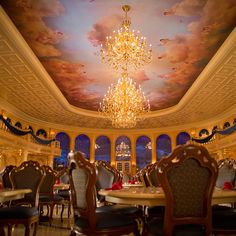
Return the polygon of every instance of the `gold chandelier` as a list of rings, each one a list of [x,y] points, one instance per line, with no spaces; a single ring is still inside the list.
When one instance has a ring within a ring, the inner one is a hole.
[[[100,52],[101,56],[103,62],[105,62],[111,66],[111,67],[117,71],[119,70],[123,71],[129,69],[138,69],[146,64],[150,63],[152,58],[152,52],[151,45],[147,46],[146,38],[139,35],[139,30],[136,35],[134,30],[130,30],[131,21],[127,18],[127,13],[130,9],[130,5],[125,5],[121,7],[125,13],[125,17],[123,21],[122,26],[117,32],[113,30],[113,36],[106,36],[106,40],[104,48],[102,44]]]
[[[138,89],[136,87],[136,83],[132,81],[133,80],[127,76],[129,75],[123,72],[122,78],[117,81],[119,82],[115,85],[112,84],[108,89],[107,93],[104,97],[99,109],[101,113],[112,121],[112,125],[117,128],[131,128],[135,126],[138,121],[143,119],[142,115],[150,111],[150,106],[149,102],[144,95],[142,91],[140,85]]]
[[[139,32],[136,36],[134,31],[130,31],[129,27],[131,23],[127,16],[127,12],[130,10],[130,6],[126,5],[122,7],[125,13],[125,17],[122,24],[122,28],[116,33],[114,30],[114,35],[107,37],[105,47],[102,46],[100,53],[103,61],[109,64],[114,69],[121,72],[121,77],[116,85],[111,85],[108,89],[107,93],[104,97],[102,103],[100,103],[99,112],[112,121],[112,125],[117,128],[131,128],[135,126],[138,121],[144,119],[143,115],[150,111],[150,107],[149,100],[147,100],[142,91],[140,85],[137,89],[136,84],[128,75],[128,71],[131,69],[137,70],[142,66],[151,62],[152,56],[152,52],[151,45],[147,47],[146,38],[144,37],[140,37]]]
[[[118,145],[116,147],[116,156],[119,157],[126,158],[131,156],[131,153],[130,146],[123,141]]]

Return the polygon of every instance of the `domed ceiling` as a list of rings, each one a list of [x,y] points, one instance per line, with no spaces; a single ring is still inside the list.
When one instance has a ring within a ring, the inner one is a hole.
[[[141,35],[146,36],[148,43],[152,44],[153,52],[153,58],[152,63],[133,73],[132,77],[142,88],[146,96],[150,101],[152,111],[168,108],[177,104],[199,75],[220,46],[234,28],[236,20],[236,0],[197,0],[193,1],[185,0],[153,0],[139,1],[131,0],[127,1],[107,0],[52,0],[48,1],[38,0],[2,0],[2,6],[55,83],[70,104],[83,109],[94,111],[98,110],[99,104],[111,83],[115,82],[119,76],[110,68],[101,62],[99,52],[101,43],[105,42],[106,35],[112,35],[112,31],[120,28],[124,14],[121,8],[123,4],[129,4],[131,9],[128,15],[131,19],[131,29],[139,30]]]

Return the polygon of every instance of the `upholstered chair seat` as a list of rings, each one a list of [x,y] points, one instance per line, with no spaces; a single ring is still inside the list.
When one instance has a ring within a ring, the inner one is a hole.
[[[101,212],[96,214],[96,228],[100,229],[116,227],[123,227],[133,225],[133,227],[136,227],[136,222],[130,218],[121,214],[117,213],[115,214],[107,212],[103,212],[102,214]],[[84,228],[88,228],[89,226],[89,222],[88,220],[83,218],[84,217],[77,217],[76,219],[75,217],[75,222],[76,226],[82,229]]]
[[[0,208],[0,220],[5,219],[6,219],[10,220],[14,218],[15,219],[26,219],[30,217],[38,217],[38,211],[37,209],[33,207],[19,206],[12,206],[10,207],[6,207]]]
[[[53,187],[56,181],[57,177],[57,173],[49,166],[43,165],[45,166],[42,166],[45,172],[45,178],[40,188],[39,197],[39,204],[40,208],[41,220],[43,217],[43,207],[45,206],[49,207],[50,212],[48,212],[49,216],[49,223],[51,226],[53,218],[53,214],[54,206],[56,205],[60,205],[62,206],[61,217],[61,222],[64,208],[64,198],[54,193],[54,191]]]
[[[174,232],[173,236],[206,236],[204,227],[203,227],[200,225],[179,225],[181,226],[176,226]],[[157,236],[162,236],[164,235],[163,230],[164,221],[163,219],[161,220],[158,218],[153,217],[150,221],[149,221],[147,226],[149,234]]]
[[[103,206],[96,208],[96,212],[99,213],[105,213],[103,212],[114,213],[123,214],[131,217],[132,218],[137,218],[142,216],[143,212],[141,208],[133,206],[121,205],[118,204],[116,205]]]
[[[19,224],[23,224],[25,227],[25,236],[29,236],[30,234],[30,229],[31,225],[35,225],[33,233],[33,236],[36,236],[39,214],[37,209],[33,207],[19,206],[11,206],[13,207],[8,207],[0,208],[0,227],[7,226],[10,231],[9,230],[8,235],[11,235],[12,225]]]
[[[154,217],[163,218],[164,216],[165,210],[165,206],[150,206],[152,207],[148,207],[147,210],[147,215],[148,219],[150,219]]]
[[[236,235],[236,209],[222,206],[222,207],[213,208],[215,209],[212,212],[212,218],[213,230],[216,235],[218,234],[221,235],[221,234],[226,235]]]

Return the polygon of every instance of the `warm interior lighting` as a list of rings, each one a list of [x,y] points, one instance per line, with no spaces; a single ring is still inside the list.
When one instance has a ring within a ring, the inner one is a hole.
[[[122,71],[133,68],[134,69],[138,69],[146,64],[150,63],[152,58],[152,52],[151,45],[147,45],[146,38],[139,35],[139,31],[135,32],[134,30],[130,30],[130,26],[131,22],[127,17],[127,13],[130,9],[130,6],[124,5],[122,8],[125,13],[125,17],[123,21],[122,26],[117,32],[113,30],[113,36],[106,36],[106,41],[104,46],[102,45],[100,53],[103,61],[110,65],[113,69]]]
[[[119,157],[130,157],[131,155],[131,153],[129,145],[123,142],[123,141],[118,145],[116,147],[116,156]]]
[[[147,47],[146,38],[139,35],[139,32],[136,36],[134,31],[130,31],[129,27],[131,23],[127,16],[127,12],[130,10],[130,6],[125,5],[121,8],[125,11],[125,17],[123,21],[122,27],[116,34],[115,30],[113,36],[108,36],[104,47],[101,48],[101,54],[102,60],[110,65],[114,69],[121,72],[121,77],[116,85],[111,85],[108,89],[107,93],[104,97],[99,109],[101,113],[112,121],[112,125],[117,128],[131,128],[135,126],[138,120],[143,119],[143,115],[150,110],[149,102],[146,98],[140,88],[142,87],[136,88],[136,83],[129,78],[128,73],[131,68],[138,70],[142,66],[151,62],[152,54],[151,45]]]
[[[116,147],[116,156],[118,157],[122,157],[122,158],[126,157],[130,157],[131,155],[130,146],[124,142],[123,141],[118,145]]]
[[[140,85],[138,90],[136,87],[136,83],[131,80],[127,75],[128,74],[123,74],[122,78],[117,81],[119,82],[115,85],[112,84],[108,89],[107,93],[104,97],[99,109],[101,113],[112,121],[112,125],[117,128],[131,128],[135,126],[137,121],[143,119],[142,115],[150,111],[150,107],[149,102],[144,95],[142,91]]]

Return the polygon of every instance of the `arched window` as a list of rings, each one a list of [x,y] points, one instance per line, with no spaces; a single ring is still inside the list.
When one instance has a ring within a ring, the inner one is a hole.
[[[151,141],[149,137],[145,136],[141,136],[137,139],[136,144],[136,165],[138,170],[142,169],[143,168],[149,164],[151,164],[152,158]]]
[[[70,150],[70,138],[66,133],[62,132],[58,133],[55,138],[57,139],[56,140],[60,142],[60,146],[62,150],[61,152],[61,156],[54,158],[54,168],[63,167],[63,166],[67,166],[67,157]]]
[[[129,161],[131,158],[131,143],[130,139],[126,136],[119,136],[116,141],[115,146],[116,150],[116,161],[120,161],[122,160]]]
[[[199,137],[206,136],[210,135],[209,134],[208,130],[206,129],[202,129],[201,131],[200,129],[199,136]]]
[[[95,146],[95,158],[96,162],[98,160],[103,160],[110,163],[110,141],[108,137],[104,136],[100,136],[96,139]]]
[[[74,149],[75,151],[79,151],[85,154],[86,159],[90,160],[90,140],[87,135],[81,134],[82,135],[78,135],[75,140],[75,145]]]
[[[186,132],[180,132],[177,137],[176,140],[176,145],[182,145],[188,143],[186,142],[190,140],[190,135]]]
[[[157,160],[159,160],[164,156],[166,156],[170,154],[172,150],[171,144],[171,140],[169,136],[165,134],[163,134],[159,136],[156,141],[156,156]]]

